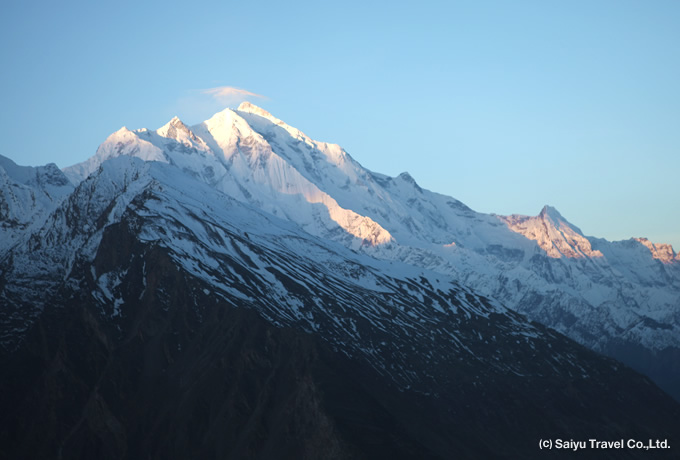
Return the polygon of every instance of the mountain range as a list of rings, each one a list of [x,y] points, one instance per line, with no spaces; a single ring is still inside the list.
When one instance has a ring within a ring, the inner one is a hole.
[[[338,145],[315,141],[258,107],[246,102],[190,128],[176,117],[156,131],[121,129],[110,135],[88,161],[60,170],[54,165],[26,168],[0,157],[0,301],[0,342],[2,359],[0,452],[12,457],[80,457],[94,453],[103,458],[450,458],[453,452],[462,457],[512,458],[537,456],[541,438],[672,438],[678,434],[680,405],[634,369],[646,375],[677,400],[680,396],[680,258],[671,247],[639,238],[616,242],[586,236],[549,205],[536,216],[499,216],[475,212],[456,199],[422,189],[407,172],[394,178],[365,169]],[[639,451],[617,452],[617,458],[638,458]]]
[[[110,157],[124,155],[168,163],[233,198],[300,225],[307,232],[383,260],[399,261],[445,274],[486,296],[501,300],[505,305],[561,332],[592,349],[614,357],[650,376],[680,399],[680,258],[669,245],[651,243],[641,237],[614,243],[583,235],[579,228],[569,223],[556,209],[546,205],[536,217],[487,215],[475,212],[456,199],[421,189],[407,172],[393,178],[366,170],[338,145],[317,142],[258,107],[246,102],[236,110],[224,110],[205,122],[189,128],[176,118],[157,131],[121,129],[109,137],[90,160],[63,171],[74,184],[84,179]]]

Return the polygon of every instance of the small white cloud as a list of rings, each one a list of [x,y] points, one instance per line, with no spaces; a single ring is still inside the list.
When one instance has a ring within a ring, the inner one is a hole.
[[[236,104],[242,102],[250,97],[267,99],[265,96],[254,93],[244,89],[226,86],[219,87],[202,90],[201,93],[210,95],[219,102],[226,105]]]

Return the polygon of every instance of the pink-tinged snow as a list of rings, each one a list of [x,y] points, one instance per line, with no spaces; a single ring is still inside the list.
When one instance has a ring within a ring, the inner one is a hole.
[[[597,337],[601,327],[628,330],[632,340],[650,347],[680,346],[680,322],[676,312],[680,299],[680,260],[668,258],[673,249],[633,240],[613,243],[584,235],[553,208],[545,207],[538,216],[500,216],[477,213],[453,198],[422,189],[407,172],[392,178],[365,169],[338,145],[315,141],[257,106],[244,102],[237,110],[225,109],[199,125],[188,127],[176,117],[157,131],[123,129],[111,135],[90,160],[65,170],[74,183],[82,180],[108,158],[123,155],[166,163],[231,198],[302,227],[309,234],[334,241],[379,259],[396,261],[437,272],[457,280],[490,297],[503,299],[504,303],[528,314],[547,314],[558,308],[581,319],[579,325]],[[646,317],[673,327],[645,332],[640,323]],[[570,325],[552,325],[568,334]]]
[[[680,262],[680,255],[675,254],[674,250],[670,244],[660,243],[655,244],[650,241],[646,238],[632,238],[637,241],[647,248],[648,248],[651,253],[653,258],[661,261],[666,264],[670,264],[676,262]]]
[[[329,236],[338,227],[351,236],[350,240],[355,247],[363,245],[375,246],[389,243],[392,239],[391,235],[372,219],[338,205],[337,201],[303,176],[283,158],[275,152],[261,134],[257,133],[236,111],[226,109],[204,122],[190,129],[176,117],[157,131],[140,130],[130,131],[124,128],[113,134],[100,147],[95,156],[83,163],[64,169],[70,179],[76,183],[86,178],[106,159],[122,155],[134,156],[146,161],[159,161],[172,164],[232,197],[254,204],[268,212],[299,222],[310,233],[321,236]]]
[[[592,249],[591,244],[588,239],[584,237],[580,230],[570,224],[552,207],[545,206],[538,216],[513,215],[509,216],[498,216],[499,219],[506,223],[509,229],[537,242],[549,257],[556,258],[566,257],[571,258],[598,258],[604,256],[600,251]]]

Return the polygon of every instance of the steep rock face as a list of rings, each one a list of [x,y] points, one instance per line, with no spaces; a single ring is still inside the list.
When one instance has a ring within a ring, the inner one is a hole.
[[[670,369],[661,356],[675,356],[680,349],[680,262],[666,246],[631,240],[634,244],[607,241],[586,236],[551,207],[545,207],[538,216],[499,216],[477,213],[455,199],[422,189],[407,172],[394,178],[366,170],[339,146],[316,141],[260,108],[246,102],[236,110],[226,110],[191,128],[176,119],[157,131],[140,130],[115,133],[103,144],[93,159],[65,170],[75,180],[81,180],[106,158],[123,154],[168,163],[239,201],[300,225],[305,231],[384,260],[398,261],[435,271],[460,282],[566,334],[594,350],[611,354],[648,373],[680,399],[680,372],[665,376],[649,369]],[[628,358],[628,348],[640,349],[653,366],[639,366],[643,360]]]

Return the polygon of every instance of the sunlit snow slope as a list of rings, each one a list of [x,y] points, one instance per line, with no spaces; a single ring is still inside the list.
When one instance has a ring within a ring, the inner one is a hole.
[[[439,272],[568,335],[591,348],[616,357],[652,376],[667,389],[680,388],[680,370],[671,364],[680,360],[680,260],[670,247],[638,239],[616,242],[585,236],[554,209],[546,206],[537,217],[479,214],[453,198],[422,189],[407,172],[393,178],[366,170],[339,146],[315,141],[262,109],[245,102],[237,110],[225,109],[199,125],[188,127],[176,118],[156,131],[122,129],[112,134],[99,148],[95,156],[81,164],[66,168],[64,172],[76,185],[96,170],[108,158],[124,155],[171,164],[204,183],[244,203],[300,225],[307,233],[337,242],[380,259],[393,260]]]

